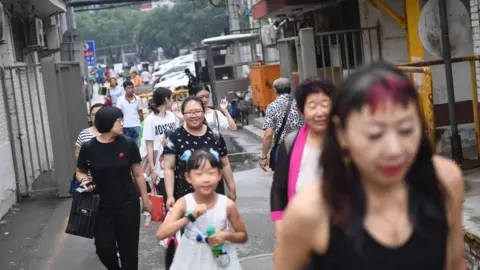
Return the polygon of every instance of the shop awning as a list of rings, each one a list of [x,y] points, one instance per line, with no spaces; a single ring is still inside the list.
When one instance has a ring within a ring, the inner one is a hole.
[[[252,15],[255,20],[270,18],[282,15],[291,15],[317,9],[323,6],[328,5],[335,4],[339,2],[338,0],[260,0],[258,3],[252,6]]]

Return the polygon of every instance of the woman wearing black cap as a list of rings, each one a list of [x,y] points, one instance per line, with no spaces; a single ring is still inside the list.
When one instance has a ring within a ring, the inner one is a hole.
[[[139,198],[132,178],[132,174],[142,198],[144,211],[151,212],[152,206],[147,195],[146,186],[141,165],[141,157],[136,143],[123,135],[123,114],[117,107],[103,107],[96,114],[95,126],[101,134],[82,146],[79,154],[76,174],[80,184],[89,181],[86,172],[90,171],[98,193],[102,197],[96,221],[95,236],[96,251],[103,265],[108,269],[138,269],[138,254],[140,218]],[[122,268],[118,265],[117,246],[119,251]]]

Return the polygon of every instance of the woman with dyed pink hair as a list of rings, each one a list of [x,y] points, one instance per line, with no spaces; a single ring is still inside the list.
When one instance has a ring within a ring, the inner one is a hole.
[[[335,91],[335,87],[330,81],[316,77],[305,79],[295,91],[295,98],[298,110],[302,115],[306,123],[297,131],[287,134],[283,142],[279,147],[278,158],[271,188],[271,218],[274,223],[276,236],[281,230],[281,221],[283,216],[283,212],[287,206],[288,202],[298,190],[310,183],[317,180],[321,172],[318,162],[321,152],[321,146],[326,135],[327,125],[332,103],[331,97]]]
[[[349,77],[334,95],[319,167],[323,168],[323,173],[319,180],[302,189],[289,204],[282,222],[282,228],[274,255],[274,270],[290,270],[305,269],[305,265],[310,264],[311,269],[336,270],[372,269],[393,270],[432,270],[436,269],[465,270],[463,250],[462,207],[464,196],[464,187],[461,170],[452,160],[432,154],[430,142],[426,136],[417,100],[417,92],[410,80],[403,72],[390,65],[379,63],[361,69]]]

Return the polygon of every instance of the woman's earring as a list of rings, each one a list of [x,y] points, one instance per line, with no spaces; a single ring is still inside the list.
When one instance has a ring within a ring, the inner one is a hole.
[[[344,164],[348,166],[349,165],[351,164],[351,157],[348,152],[348,151],[345,150],[343,156],[343,160]]]

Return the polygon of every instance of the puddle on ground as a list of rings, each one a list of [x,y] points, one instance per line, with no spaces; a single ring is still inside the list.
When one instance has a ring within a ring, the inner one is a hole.
[[[241,138],[236,137],[225,134],[224,138],[226,142],[229,153],[229,157],[231,165],[233,172],[237,172],[249,170],[259,167],[259,159],[260,153],[256,152],[245,152],[252,149],[244,149],[249,147],[243,147],[245,142],[241,140]],[[258,143],[261,145],[261,142]]]

